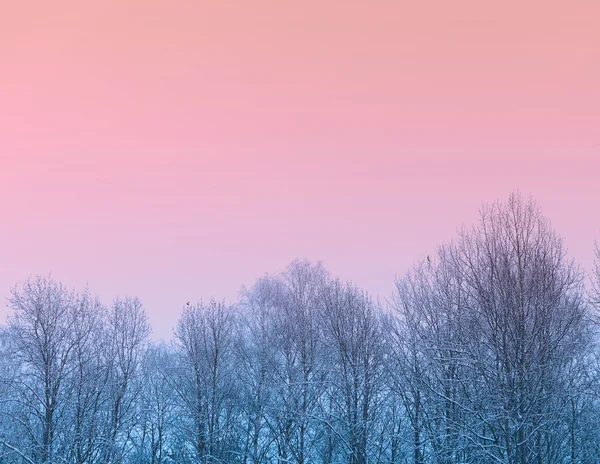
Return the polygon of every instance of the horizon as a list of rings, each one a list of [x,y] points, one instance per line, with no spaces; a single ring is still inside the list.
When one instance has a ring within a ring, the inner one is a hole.
[[[396,293],[395,279],[402,279],[420,263],[424,262],[429,255],[435,253],[439,247],[457,238],[461,229],[465,228],[469,229],[477,225],[479,221],[479,216],[476,220],[469,224],[464,223],[457,227],[454,234],[436,245],[432,250],[420,254],[407,268],[391,277],[390,281],[391,291],[387,294],[375,294],[359,282],[351,278],[343,278],[332,272],[322,260],[299,256],[291,259],[280,269],[266,271],[255,277],[252,281],[239,284],[235,296],[228,298],[226,296],[214,295],[184,298],[179,305],[174,304],[169,307],[170,316],[173,320],[173,325],[169,327],[159,324],[156,331],[156,308],[149,309],[141,295],[126,292],[121,294],[111,295],[102,295],[95,291],[92,284],[87,280],[83,287],[76,287],[54,274],[51,270],[48,274],[33,273],[23,279],[10,285],[10,289],[21,286],[26,280],[38,277],[48,277],[62,283],[67,289],[79,293],[87,289],[94,296],[99,298],[106,307],[110,307],[116,299],[127,297],[139,298],[149,318],[152,339],[157,342],[161,341],[170,342],[177,323],[188,302],[193,305],[211,301],[222,302],[233,307],[241,302],[243,289],[251,289],[258,279],[267,275],[272,276],[281,275],[287,268],[291,264],[297,260],[305,260],[313,264],[321,264],[333,279],[339,278],[344,282],[351,282],[367,293],[374,301],[386,308],[390,306],[390,300]],[[518,191],[512,191],[523,198],[532,198],[558,235],[562,239],[567,259],[572,261],[579,266],[587,289],[590,279],[594,277],[594,247],[592,246],[586,267],[583,262],[573,257],[569,250],[568,242],[562,234],[554,226],[553,220],[544,213],[544,208],[537,201],[533,195],[523,195]],[[5,315],[0,327],[6,325],[7,319],[11,314],[8,304],[9,293],[5,297]],[[484,207],[496,202],[503,203],[507,199],[497,199],[493,201],[482,203],[477,213]]]

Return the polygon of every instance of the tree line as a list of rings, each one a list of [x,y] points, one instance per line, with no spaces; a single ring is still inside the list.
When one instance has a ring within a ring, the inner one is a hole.
[[[235,305],[215,300],[184,305],[171,342],[151,342],[151,327],[138,298],[118,298],[107,307],[88,290],[76,292],[50,277],[35,277],[14,288],[7,303],[13,312],[0,330],[0,464],[98,463],[291,464],[437,464],[472,463],[509,464],[600,463],[600,390],[597,309],[600,304],[600,251],[596,250],[596,269],[589,277],[567,256],[564,244],[533,200],[514,194],[507,201],[484,205],[477,225],[464,229],[396,281],[396,293],[383,304],[352,283],[333,278],[320,264],[296,259],[283,273],[261,277],[249,288],[243,288]]]

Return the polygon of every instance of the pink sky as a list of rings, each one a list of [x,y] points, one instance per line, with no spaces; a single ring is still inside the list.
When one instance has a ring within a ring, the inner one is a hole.
[[[481,202],[507,198],[512,189],[534,195],[566,242],[572,257],[590,268],[594,240],[600,237],[600,2],[364,1],[109,1],[4,2],[0,18],[0,296],[31,274],[51,272],[70,286],[81,288],[86,282],[107,302],[117,294],[136,294],[144,301],[157,337],[169,337],[183,302],[212,296],[234,300],[242,284],[250,285],[262,273],[281,271],[295,256],[321,261],[334,274],[356,282],[382,299],[392,294],[394,278],[453,235],[461,224],[475,221]]]

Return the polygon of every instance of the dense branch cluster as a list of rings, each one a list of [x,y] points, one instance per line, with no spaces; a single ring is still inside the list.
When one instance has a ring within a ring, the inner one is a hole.
[[[484,206],[478,223],[447,243],[397,281],[397,291],[387,304],[377,302],[355,285],[332,278],[320,264],[294,260],[282,274],[263,277],[241,293],[240,302],[230,305],[214,300],[184,306],[171,343],[151,342],[149,323],[138,298],[120,298],[107,308],[88,291],[76,293],[50,277],[36,277],[13,289],[9,304],[13,311],[5,327],[0,328],[0,464],[188,463],[271,464],[447,464],[462,463],[535,464],[600,463],[600,386],[595,311],[600,301],[600,267],[591,276],[589,287],[580,269],[566,257],[564,245],[534,202],[513,194],[507,202]]]

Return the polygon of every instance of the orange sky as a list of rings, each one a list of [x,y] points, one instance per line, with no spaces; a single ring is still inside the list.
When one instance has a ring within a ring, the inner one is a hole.
[[[535,196],[564,238],[573,257],[589,268],[594,239],[600,239],[600,160],[600,2],[364,1],[89,1],[56,0],[52,2],[4,2],[0,24],[0,295],[30,274],[50,272],[74,287],[86,282],[106,300],[117,294],[136,293],[146,304],[156,335],[168,337],[183,302],[213,296],[234,299],[242,283],[248,285],[265,272],[277,272],[296,256],[322,261],[336,275],[351,279],[382,298],[391,295],[394,277],[453,235],[461,224],[474,222],[481,202],[507,198],[513,188]]]

